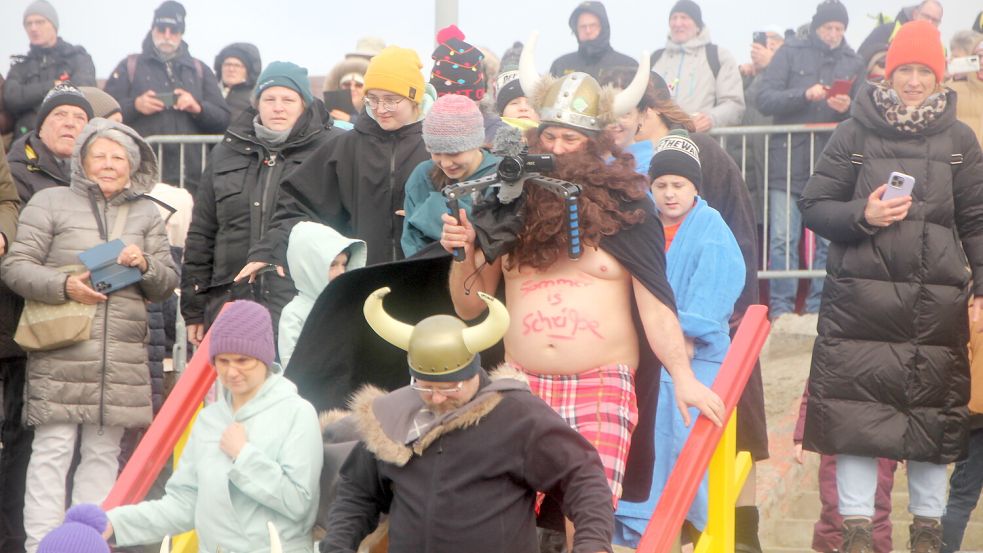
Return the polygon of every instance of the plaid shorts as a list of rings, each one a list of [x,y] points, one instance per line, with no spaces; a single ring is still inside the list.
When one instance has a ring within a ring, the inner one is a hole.
[[[627,365],[620,364],[601,367],[574,375],[541,375],[528,372],[513,364],[526,374],[532,393],[540,397],[566,421],[595,447],[603,465],[616,504],[621,495],[625,469],[632,433],[638,421],[638,413],[632,371]]]

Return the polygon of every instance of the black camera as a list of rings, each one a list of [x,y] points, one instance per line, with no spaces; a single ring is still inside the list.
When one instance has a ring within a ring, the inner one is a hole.
[[[534,173],[538,174],[548,172],[554,170],[554,158],[552,154],[530,154],[524,150],[517,155],[507,155],[502,158],[497,168],[497,175],[501,180],[509,183],[513,183],[519,181],[527,174]]]

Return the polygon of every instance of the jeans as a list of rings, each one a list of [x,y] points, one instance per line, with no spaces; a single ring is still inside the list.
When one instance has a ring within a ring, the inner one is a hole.
[[[797,270],[799,266],[799,246],[802,233],[801,215],[797,206],[798,195],[792,194],[791,198],[784,190],[773,190],[768,190],[769,234],[768,270]],[[798,280],[792,278],[770,279],[770,312],[773,319],[785,313],[794,312]],[[806,299],[805,312],[816,313],[819,309],[822,293],[824,278],[815,278],[810,280],[810,290]],[[812,269],[825,269],[828,245],[828,241],[817,236]],[[786,265],[786,254],[788,258]]]
[[[944,546],[941,553],[952,553],[960,549],[967,524],[971,514],[978,502],[983,488],[983,429],[978,429],[971,432],[969,446],[969,454],[966,459],[957,463],[950,479],[950,491],[945,513],[942,519]]]
[[[878,479],[878,460],[874,458],[837,454],[836,479],[839,501],[839,514],[845,518],[856,517],[874,518],[875,510],[875,496]],[[913,461],[908,461],[909,512],[918,517],[941,518],[944,512],[947,481],[946,465]]]

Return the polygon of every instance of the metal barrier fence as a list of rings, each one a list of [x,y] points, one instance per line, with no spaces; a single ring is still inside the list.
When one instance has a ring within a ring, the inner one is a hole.
[[[816,137],[830,135],[837,124],[824,124],[727,127],[711,130],[710,135],[718,138],[722,146],[730,152],[736,161],[756,203],[754,208],[762,226],[759,254],[758,279],[801,278],[817,278],[825,276],[825,269],[813,268],[811,256],[807,256],[804,270],[792,264],[792,223],[795,195],[791,193],[793,163],[792,148],[793,136],[808,135],[809,155],[809,175],[817,162]],[[770,174],[771,142],[777,138],[785,138],[785,219],[783,223],[786,235],[784,262],[769,270],[769,237],[772,233],[768,196]],[[211,145],[221,142],[224,135],[159,135],[146,138],[149,143],[156,148],[160,169],[164,164],[164,145],[179,145],[180,187],[185,187],[186,171],[185,157],[187,148],[200,148],[202,159],[206,158]],[[748,171],[755,165],[759,165],[761,172],[749,178]],[[811,233],[806,232],[806,238],[811,239]]]

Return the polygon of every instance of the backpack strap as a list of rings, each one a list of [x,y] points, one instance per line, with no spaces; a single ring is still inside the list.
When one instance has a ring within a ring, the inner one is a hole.
[[[135,73],[137,66],[138,58],[138,54],[131,54],[127,56],[126,64],[128,80],[132,88],[135,77]]]
[[[196,58],[192,58],[194,63],[197,78],[199,82],[203,84],[203,80],[204,70],[202,64],[200,60]]]
[[[708,43],[705,48],[707,60],[715,80],[717,78],[721,68],[721,61],[720,61],[718,45],[712,43]]]
[[[650,61],[651,65],[653,66],[657,63],[664,53],[666,49],[662,48],[657,50],[652,54]]]

